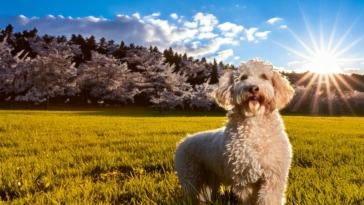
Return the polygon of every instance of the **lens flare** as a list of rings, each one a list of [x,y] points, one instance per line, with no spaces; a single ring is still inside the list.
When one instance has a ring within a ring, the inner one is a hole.
[[[349,27],[341,38],[337,41],[333,40],[336,33],[340,10],[339,8],[333,28],[327,45],[325,45],[325,41],[322,24],[322,19],[320,19],[320,34],[318,38],[312,32],[305,14],[300,5],[301,12],[312,46],[305,42],[296,34],[291,29],[286,28],[303,48],[306,52],[299,51],[281,43],[273,41],[272,42],[304,59],[304,61],[300,60],[296,62],[304,62],[301,68],[297,69],[303,72],[308,71],[304,76],[295,83],[295,86],[299,86],[303,83],[309,81],[306,85],[305,89],[297,99],[292,106],[292,111],[297,111],[305,99],[311,101],[310,106],[310,113],[313,115],[318,112],[320,96],[325,93],[328,103],[329,114],[333,115],[334,108],[332,100],[334,95],[337,95],[347,107],[350,111],[352,115],[356,115],[348,101],[346,100],[344,90],[354,91],[351,85],[342,77],[344,71],[341,67],[345,63],[357,61],[357,58],[346,58],[340,57],[359,42],[364,39],[364,34],[345,46],[344,41],[359,19],[360,14]],[[350,80],[357,82],[356,78]],[[341,89],[340,85],[346,87]],[[313,87],[315,91],[311,91]]]
[[[338,61],[338,59],[336,59],[336,57],[328,52],[320,52],[313,56],[311,61],[303,66],[303,67],[309,71],[321,74],[330,73],[341,73],[343,72],[340,68]]]

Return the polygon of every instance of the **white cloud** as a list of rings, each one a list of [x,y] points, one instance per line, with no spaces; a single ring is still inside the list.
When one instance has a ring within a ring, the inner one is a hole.
[[[186,21],[184,24],[185,27],[188,28],[197,28],[198,27],[198,23],[196,22],[190,22]]]
[[[199,28],[200,31],[203,32],[211,32],[213,29],[218,23],[218,21],[214,15],[210,14],[208,14],[204,15],[203,13],[199,12],[194,17],[194,21],[199,22],[200,27]]]
[[[236,56],[232,59],[237,60],[241,59],[240,58],[240,56]]]
[[[302,65],[306,63],[306,61],[290,61],[292,62],[288,62],[287,65],[290,66]]]
[[[346,73],[350,73],[361,74],[362,72],[360,68],[345,68],[342,70]]]
[[[287,25],[281,25],[280,28],[283,29],[287,28]]]
[[[342,70],[347,71],[358,71],[362,69],[358,68],[345,68]]]
[[[243,26],[239,26],[235,24],[228,22],[224,22],[226,23],[220,24],[217,26],[220,30],[224,31],[235,30],[239,31],[243,30],[244,27]]]
[[[69,38],[72,34],[80,34],[85,38],[94,35],[97,40],[103,37],[109,40],[113,40],[117,43],[123,41],[128,44],[132,43],[143,46],[149,46],[151,45],[159,47],[162,49],[170,47],[172,45],[196,38],[198,31],[197,29],[193,29],[180,27],[170,24],[166,21],[158,19],[159,13],[157,13],[147,16],[141,17],[137,12],[131,16],[119,14],[114,17],[114,19],[107,19],[100,17],[91,16],[74,18],[70,17],[66,18],[54,17],[49,16],[28,18],[24,16],[8,17],[0,16],[0,25],[12,24],[16,30],[27,30],[37,28],[39,35],[64,35]]]
[[[199,41],[193,41],[195,42],[191,42],[191,48],[196,49],[199,47],[197,46],[201,44],[201,42]]]
[[[227,58],[233,55],[233,50],[231,49],[227,49],[229,50],[225,50],[218,52],[216,56],[212,56],[205,59],[209,62],[213,62],[213,58],[214,59],[218,62],[226,60]]]
[[[160,12],[156,12],[158,13],[154,13],[150,15],[146,16],[143,17],[146,19],[152,19],[156,17],[160,16]]]
[[[138,13],[134,13],[132,16],[138,19],[140,19],[140,14]]]
[[[244,27],[243,26],[239,26],[235,24],[228,22],[226,22],[217,26],[222,32],[222,34],[226,36],[227,37],[235,37],[239,32],[243,31]]]
[[[274,69],[279,71],[290,72],[292,71],[285,69],[285,67],[278,67],[274,66]]]
[[[257,28],[252,28],[248,29],[245,29],[246,37],[248,40],[249,41],[253,41],[255,40],[254,33],[259,29]]]
[[[211,14],[204,14],[200,12],[193,16],[191,21],[186,21],[187,18],[173,13],[169,16],[177,19],[180,23],[175,22],[171,23],[166,19],[162,19],[160,13],[154,13],[150,15],[142,16],[137,12],[129,16],[120,14],[111,19],[107,19],[102,17],[89,16],[85,17],[67,17],[59,16],[55,17],[51,15],[40,17],[33,17],[29,18],[23,15],[19,16],[0,16],[0,25],[12,24],[15,32],[37,28],[39,35],[64,35],[70,38],[72,34],[80,34],[85,38],[94,35],[97,41],[103,37],[108,40],[114,40],[116,44],[122,41],[127,45],[131,43],[145,47],[156,46],[161,50],[171,47],[176,51],[180,53],[186,53],[190,56],[198,57],[215,55],[218,59],[222,60],[234,55],[229,50],[221,51],[221,46],[234,46],[239,45],[239,40],[246,40],[253,41],[264,38],[268,33],[264,35],[264,32],[257,32],[258,28],[245,29],[242,25],[238,25],[228,22],[218,24],[217,18]],[[236,55],[235,60],[240,59]]]
[[[219,50],[221,45],[238,45],[238,41],[235,41],[231,38],[224,38],[218,37],[213,39],[212,39],[205,44],[200,46],[201,47],[192,47],[191,45],[181,44],[177,45],[174,50],[175,50],[178,52],[183,53],[185,52],[195,57],[196,56],[202,56],[213,53]]]
[[[207,32],[202,32],[204,33],[200,33],[197,38],[200,39],[209,39],[217,37],[218,35],[213,33]]]
[[[255,36],[261,39],[266,40],[268,35],[271,31],[266,31],[262,32],[257,32],[256,31]]]
[[[55,17],[52,15],[48,15],[44,18],[50,19],[54,19]],[[20,17],[24,18],[26,16],[20,15]]]
[[[273,24],[277,21],[282,20],[281,18],[275,17],[273,18],[272,18],[267,21],[269,24]]]
[[[94,22],[99,22],[100,20],[104,20],[102,18],[98,18],[91,16],[87,16],[89,17],[85,17],[86,22],[87,21]]]
[[[165,41],[165,43],[170,42],[170,44],[175,43],[187,38],[188,39],[194,38],[198,31],[195,29],[178,28],[177,26],[171,25],[166,20],[154,19],[148,19],[148,21],[152,26],[150,30],[149,31],[149,35],[146,36],[146,41],[153,42],[161,42]],[[148,27],[151,25],[147,26]]]
[[[160,16],[160,12],[156,12],[158,13],[154,13],[150,16],[156,17]]]
[[[176,13],[172,13],[171,15],[170,13],[170,17],[174,19],[178,19],[178,15]]]

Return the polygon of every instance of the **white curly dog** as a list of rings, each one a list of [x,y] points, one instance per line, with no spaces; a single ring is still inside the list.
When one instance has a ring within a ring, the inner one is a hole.
[[[238,69],[226,73],[220,78],[218,89],[213,93],[219,105],[228,110],[228,121],[226,127],[189,136],[179,143],[175,154],[174,163],[178,178],[187,196],[191,197],[193,201],[212,201],[218,193],[221,184],[231,186],[232,191],[243,204],[285,204],[285,192],[292,155],[291,146],[278,110],[284,107],[293,97],[294,91],[287,80],[279,73],[273,70],[273,66],[268,62],[257,59],[253,59],[245,63],[241,63]]]

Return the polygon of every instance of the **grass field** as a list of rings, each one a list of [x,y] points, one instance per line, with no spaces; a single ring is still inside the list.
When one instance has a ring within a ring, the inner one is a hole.
[[[0,111],[0,203],[24,204],[183,204],[181,188],[174,173],[173,156],[177,143],[188,134],[222,126],[225,122],[225,117],[210,113],[164,112],[162,117],[155,111],[114,109],[116,110],[84,111]],[[294,157],[287,192],[287,204],[364,204],[364,118],[348,117],[317,117],[283,116],[294,151]]]

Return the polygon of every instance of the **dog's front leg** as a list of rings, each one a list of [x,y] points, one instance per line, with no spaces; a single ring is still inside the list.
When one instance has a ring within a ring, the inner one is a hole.
[[[266,178],[262,180],[260,190],[259,188],[257,199],[257,203],[255,204],[262,205],[281,205],[285,203],[285,197],[286,181],[281,177],[274,174],[273,174],[268,178]]]
[[[259,189],[259,184],[257,183],[252,183],[245,186],[237,188],[234,192],[234,193],[238,193],[237,195],[239,199],[239,201],[245,205],[255,205],[257,202],[258,193]],[[240,191],[235,191],[238,190]]]

